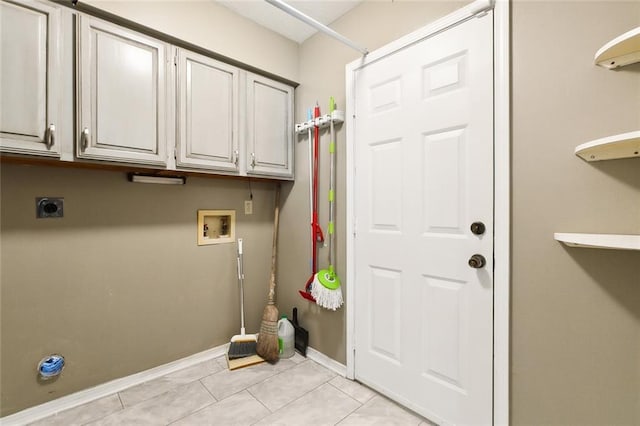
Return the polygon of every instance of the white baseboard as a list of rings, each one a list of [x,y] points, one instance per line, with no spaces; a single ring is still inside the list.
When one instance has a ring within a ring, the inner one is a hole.
[[[8,416],[0,418],[0,425],[5,426],[24,425],[57,413],[98,399],[115,393],[125,389],[194,365],[223,355],[227,353],[228,343],[157,367],[156,367],[99,385],[29,408]]]
[[[131,387],[160,377],[225,354],[228,349],[228,343],[157,367],[156,367],[99,385],[29,408],[8,416],[0,418],[0,426],[16,426],[28,424],[62,411],[70,409],[107,396]],[[346,366],[332,359],[311,347],[307,347],[307,357],[312,360],[344,377],[346,373]]]
[[[311,347],[307,347],[307,357],[312,360],[325,367],[335,372],[341,376],[346,378],[346,372],[347,370],[345,365],[338,362]]]

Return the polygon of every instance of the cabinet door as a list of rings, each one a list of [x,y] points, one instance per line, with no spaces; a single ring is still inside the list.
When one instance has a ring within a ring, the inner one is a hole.
[[[273,176],[288,178],[293,178],[293,88],[261,76],[247,73],[247,174]]]
[[[0,8],[0,151],[6,152],[52,156],[60,156],[60,145],[55,138],[55,127],[58,123],[58,114],[60,98],[58,71],[60,67],[59,59],[60,27],[60,11],[51,5],[38,2],[10,2],[1,0]]]
[[[78,80],[79,118],[77,156],[82,158],[156,165],[166,165],[166,45],[159,41],[88,16],[79,16]]]
[[[234,67],[195,53],[180,49],[178,55],[178,135],[177,166],[225,171],[238,173],[238,69]]]

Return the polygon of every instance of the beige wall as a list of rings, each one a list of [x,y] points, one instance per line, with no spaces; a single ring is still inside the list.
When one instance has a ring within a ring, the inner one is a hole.
[[[85,3],[157,30],[220,54],[293,81],[298,81],[298,65],[297,54],[298,44],[239,15],[213,1],[203,0],[149,0],[117,1],[89,0]]]
[[[551,238],[556,231],[640,233],[640,168],[636,159],[587,164],[573,155],[575,146],[587,140],[640,128],[640,67],[636,65],[614,73],[592,65],[593,54],[603,43],[640,23],[639,2],[516,2],[513,6],[513,135],[511,421],[516,425],[640,424],[640,260],[638,252],[568,249]],[[192,178],[183,188],[127,184],[122,173],[2,165],[1,217],[2,415],[117,377],[149,368],[226,342],[239,328],[233,246],[195,247],[195,211],[200,208],[234,208],[240,212],[249,187],[241,181]],[[310,330],[312,346],[340,362],[345,362],[344,309],[332,313],[310,305],[297,295],[309,276],[309,236],[307,139],[300,138],[296,154],[297,180],[284,188],[278,281],[279,309],[285,314],[298,305],[302,324]],[[232,54],[221,50],[222,40],[205,47],[301,82],[296,92],[297,123],[306,119],[305,109],[319,101],[324,113],[331,94],[344,109],[344,66],[359,54],[319,34],[290,54],[298,58],[282,72],[275,57],[260,58],[261,50],[235,39]],[[332,26],[372,50],[461,6],[458,2],[365,2]],[[255,216],[239,216],[239,231],[247,240],[247,329],[256,330],[265,301],[270,252],[273,185],[253,183]],[[345,132],[338,128],[338,274],[345,277]],[[56,351],[66,354],[70,364],[59,381],[44,385],[36,384],[34,364],[45,354]],[[64,195],[66,216],[63,220],[34,220],[34,196]],[[326,228],[327,155],[322,152],[321,223]],[[125,16],[147,25],[169,18],[147,16],[151,9],[140,9]],[[198,44],[196,29],[191,35],[177,31],[173,35]],[[114,12],[125,6],[114,3],[104,6]],[[325,248],[319,256],[321,266],[327,265]],[[278,51],[289,52],[289,45],[278,43]]]
[[[579,425],[594,424],[640,424],[640,252],[612,251],[568,248],[553,240],[553,232],[640,233],[640,159],[630,159],[587,164],[573,154],[574,148],[584,142],[606,136],[640,129],[640,66],[636,65],[617,71],[609,71],[593,65],[594,53],[607,41],[640,24],[640,2],[544,2],[517,1],[513,8],[513,91],[512,330],[511,408],[513,424]]]
[[[592,65],[594,52],[607,41],[640,23],[640,2],[541,2],[519,1],[513,7],[513,156],[513,223],[511,423],[522,425],[547,424],[636,424],[640,423],[640,292],[639,253],[632,252],[568,249],[553,240],[553,232],[640,233],[640,169],[635,159],[592,164],[585,163],[573,155],[574,146],[589,140],[640,128],[640,66],[634,66],[614,73]],[[309,242],[307,139],[299,139],[297,157],[298,175],[282,216],[289,225],[282,235],[283,245],[291,253],[282,261],[287,274],[280,277],[280,307],[286,310],[298,305],[303,325],[310,329],[311,345],[340,362],[345,362],[344,310],[329,313],[307,303],[294,293],[304,285],[309,274]],[[460,6],[435,2],[389,3],[370,2],[355,8],[332,27],[372,50]],[[326,112],[328,95],[335,96],[340,108],[345,108],[344,65],[358,57],[357,53],[319,34],[303,44],[300,50],[300,86],[297,90],[297,122],[306,120],[305,109],[319,101]],[[338,134],[338,274],[345,277],[345,134],[342,128]],[[328,157],[322,154],[324,186],[321,191],[323,228],[327,218],[326,191]],[[320,255],[321,265],[326,265],[326,248]]]
[[[335,312],[326,310],[308,302],[298,295],[298,290],[302,289],[310,276],[310,241],[308,141],[305,135],[298,138],[296,157],[296,180],[283,211],[282,217],[287,226],[281,234],[283,253],[280,268],[279,288],[278,293],[280,309],[284,312],[290,313],[294,305],[298,307],[301,324],[310,331],[310,345],[341,363],[346,363],[345,328],[345,308]],[[453,11],[462,6],[464,2],[430,2],[366,2],[355,8],[332,25],[334,29],[371,50],[380,47]],[[296,91],[296,122],[306,121],[306,109],[319,101],[322,115],[328,113],[329,96],[334,96],[338,109],[345,110],[345,65],[358,58],[359,53],[322,34],[314,36],[301,45],[299,56],[300,85]],[[336,232],[337,252],[336,271],[346,287],[346,242],[344,237],[346,226],[345,218],[346,200],[346,158],[344,125],[337,128],[337,219]],[[320,184],[320,225],[326,230],[328,218],[328,190],[329,180],[328,131],[321,135]],[[325,247],[319,250],[318,263],[320,268],[326,268],[328,253]]]
[[[2,415],[117,378],[151,368],[227,342],[240,329],[239,294],[237,285],[235,244],[196,246],[196,218],[198,209],[234,209],[237,213],[237,235],[245,240],[245,293],[247,330],[258,330],[266,298],[269,276],[274,196],[273,184],[253,182],[254,215],[243,215],[243,201],[250,196],[247,182],[225,179],[189,178],[185,187],[128,183],[123,172],[80,170],[3,164],[1,172],[2,215],[1,220],[1,351]],[[62,353],[68,364],[58,380],[39,384],[36,379],[36,363],[49,353]],[[35,219],[35,199],[39,196],[62,196],[65,202],[63,219]]]
[[[128,184],[123,172],[77,170],[1,164],[0,283],[1,340],[0,345],[0,416],[120,377],[145,370],[227,342],[240,328],[239,298],[235,270],[235,244],[196,247],[196,214],[198,209],[236,209],[238,222],[238,236],[245,238],[246,298],[247,330],[258,330],[266,298],[269,276],[274,195],[273,184],[252,182],[254,197],[254,215],[244,216],[243,201],[250,196],[247,181],[190,177],[185,187]],[[293,80],[297,79],[297,44],[232,13],[212,2],[102,2],[94,5],[243,62]],[[60,380],[39,384],[36,379],[36,365],[44,355],[61,352],[69,362]],[[35,220],[35,200],[36,196],[60,196],[66,198],[64,219]]]

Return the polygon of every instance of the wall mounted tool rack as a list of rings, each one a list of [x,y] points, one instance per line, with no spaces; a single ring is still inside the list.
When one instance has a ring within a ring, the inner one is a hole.
[[[306,134],[309,129],[313,129],[315,127],[324,128],[328,127],[333,120],[334,125],[343,123],[345,119],[345,111],[341,110],[335,110],[330,114],[326,114],[322,116],[307,121],[299,124],[295,124],[295,130],[296,134]]]

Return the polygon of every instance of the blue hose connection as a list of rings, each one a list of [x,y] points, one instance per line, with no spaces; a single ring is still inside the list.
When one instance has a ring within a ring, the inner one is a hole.
[[[50,355],[42,359],[38,365],[38,371],[42,379],[49,379],[59,375],[62,371],[65,365],[65,361],[63,356],[54,354],[55,355]]]

